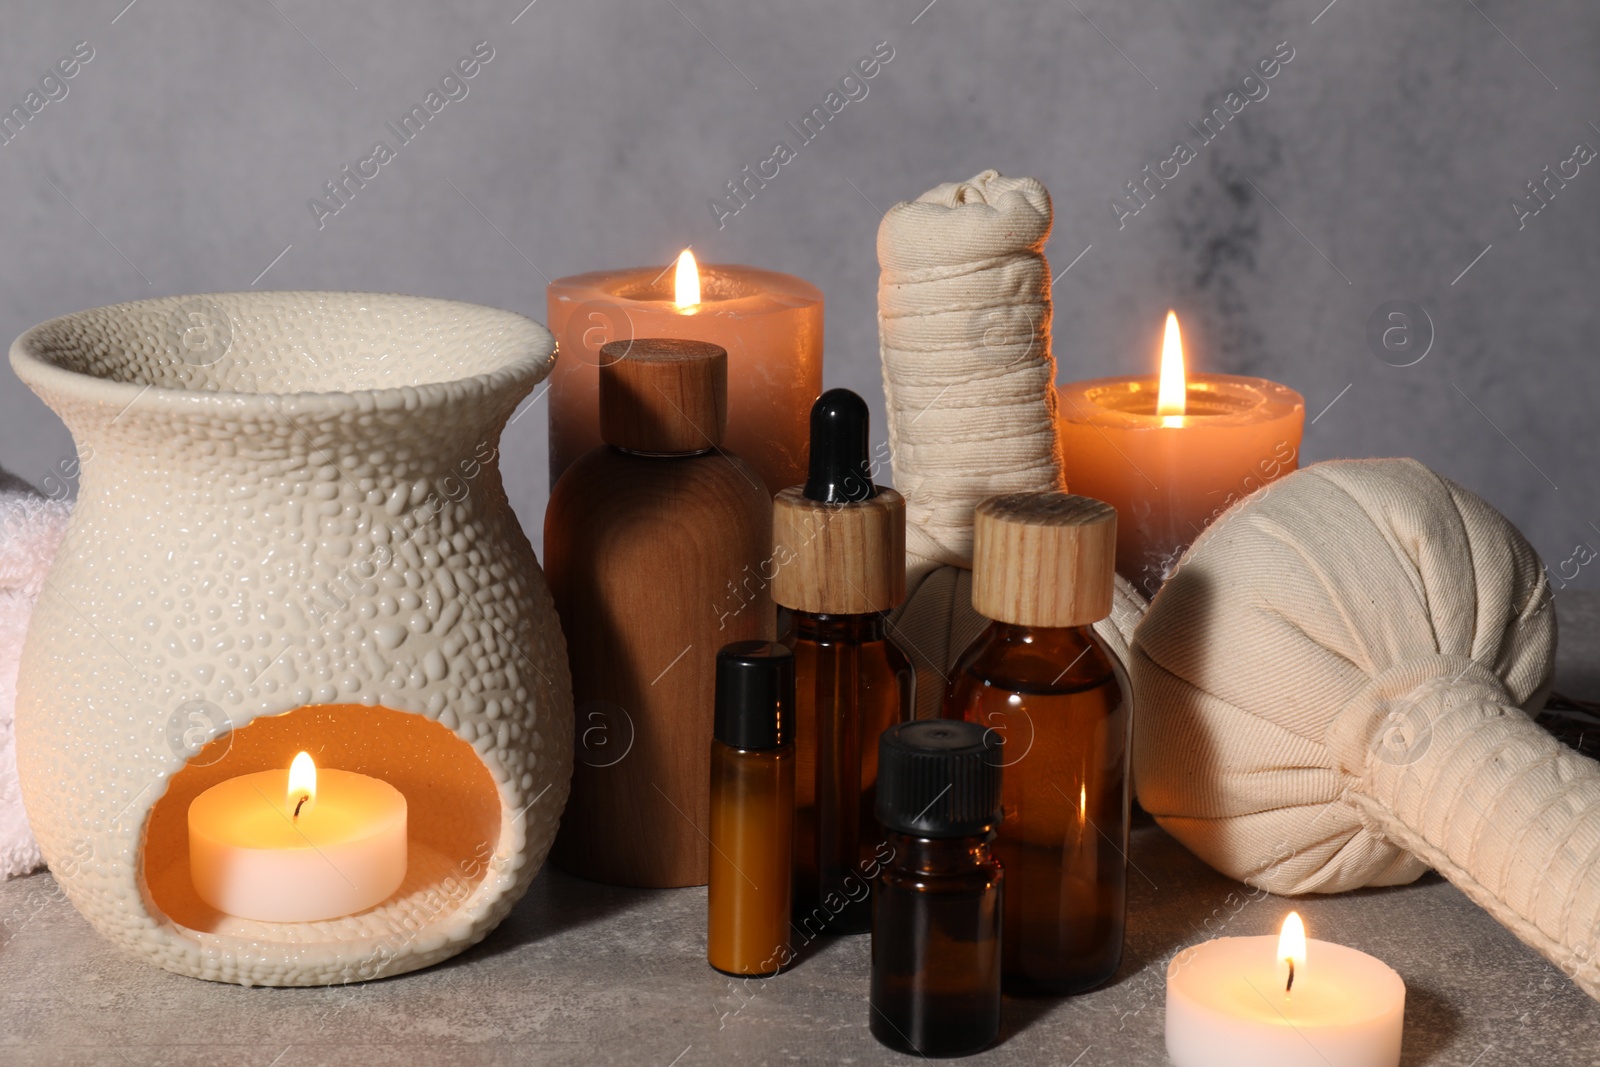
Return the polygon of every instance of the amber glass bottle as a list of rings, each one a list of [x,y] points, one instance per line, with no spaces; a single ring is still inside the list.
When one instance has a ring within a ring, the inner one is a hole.
[[[708,960],[715,969],[738,976],[764,976],[776,973],[794,957],[790,951],[791,877],[795,758],[790,723],[794,700],[794,665],[791,650],[780,644],[752,641],[729,644],[719,651],[716,663],[715,735],[711,753]]]
[[[880,1042],[899,1051],[933,1057],[968,1055],[987,1047],[998,1036],[1001,1006],[1001,951],[1003,871],[990,850],[1000,816],[1001,775],[995,733],[969,723],[932,720],[896,725],[881,735],[877,808],[892,853],[873,890],[870,1031]]]
[[[990,728],[1002,739],[1004,820],[995,849],[1007,872],[1004,957],[1005,989],[1017,993],[1072,993],[1092,988],[1113,976],[1120,962],[1126,916],[1126,862],[1130,801],[1131,690],[1117,660],[1089,627],[1110,612],[1116,512],[1107,504],[1058,492],[995,497],[978,507],[975,520],[973,607],[994,621],[963,654],[952,673],[944,714]]]
[[[868,448],[868,412],[864,400],[848,390],[836,389],[823,394],[812,408],[809,481],[778,494],[774,509],[774,602],[791,611],[792,623],[782,638],[795,649],[796,691],[797,798],[795,924],[801,934],[865,932],[871,924],[867,872],[877,866],[872,857],[881,841],[874,812],[878,771],[876,741],[885,728],[911,717],[914,677],[909,658],[886,636],[886,616],[904,597],[904,501],[894,490],[872,484]]]

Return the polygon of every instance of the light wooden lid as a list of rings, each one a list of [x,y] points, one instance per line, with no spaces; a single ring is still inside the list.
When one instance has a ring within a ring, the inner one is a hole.
[[[710,343],[682,339],[640,338],[629,341],[615,341],[602,346],[599,376],[600,433],[607,443],[633,451],[661,454],[678,454],[704,451],[721,443],[726,426],[727,354],[724,348]]]
[[[1116,512],[1112,506],[1096,499],[1059,492],[1005,494],[984,500],[975,511],[972,604],[979,613],[991,619],[1022,626],[1061,627],[1089,625],[1111,614],[1116,538]]]
[[[793,486],[779,493],[774,504],[773,600],[781,606],[813,614],[865,614],[887,611],[899,606],[905,595],[905,501],[895,490],[879,487],[875,497],[846,504],[830,504],[805,497],[803,486]]]

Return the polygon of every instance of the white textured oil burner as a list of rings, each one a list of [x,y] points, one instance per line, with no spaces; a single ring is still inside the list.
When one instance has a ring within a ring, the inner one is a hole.
[[[570,686],[561,631],[537,561],[506,500],[496,460],[499,436],[514,408],[550,370],[555,346],[542,326],[512,313],[441,300],[343,293],[244,293],[144,301],[78,313],[39,325],[13,344],[12,367],[66,422],[77,442],[82,481],[71,524],[31,623],[18,680],[17,749],[25,806],[55,877],[80,911],[107,937],[177,973],[244,984],[315,985],[392,975],[440,961],[481,940],[521,897],[545,857],[567,795],[571,755]],[[397,891],[378,904],[339,918],[284,923],[232,917],[203,902],[190,873],[189,805],[210,787],[262,771],[283,775],[302,749],[327,771],[369,776],[405,798],[405,875]]]

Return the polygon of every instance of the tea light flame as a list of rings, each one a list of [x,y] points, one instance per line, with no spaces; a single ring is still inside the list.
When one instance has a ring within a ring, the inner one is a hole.
[[[681,252],[676,265],[674,299],[675,306],[679,308],[690,307],[701,303],[701,283],[696,259],[688,248]]]
[[[308,805],[314,804],[317,787],[317,774],[314,760],[307,751],[301,751],[294,758],[289,769],[287,795],[287,803],[293,807],[293,817],[298,817]]]
[[[1186,400],[1187,386],[1183,352],[1179,325],[1174,311],[1169,310],[1166,318],[1161,360],[1157,407],[1157,414],[1161,416],[1183,416],[1186,412]]]
[[[1284,980],[1286,997],[1292,990],[1297,974],[1303,974],[1306,961],[1307,943],[1304,924],[1297,912],[1290,912],[1284,921],[1278,944],[1277,957],[1279,977]]]

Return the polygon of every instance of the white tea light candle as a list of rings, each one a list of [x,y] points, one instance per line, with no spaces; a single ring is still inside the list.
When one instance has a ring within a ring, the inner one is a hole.
[[[1218,938],[1181,951],[1168,965],[1166,1008],[1166,1045],[1169,1058],[1178,1067],[1396,1067],[1400,1060],[1405,987],[1396,971],[1369,955],[1339,944],[1306,938],[1299,916],[1290,912],[1281,936]]]
[[[383,902],[403,884],[407,864],[407,809],[405,797],[390,784],[357,772],[316,768],[310,754],[301,751],[287,770],[272,770],[238,776],[207,789],[192,802],[188,814],[191,880],[202,901],[231,916],[272,922],[310,922],[351,915]]]

